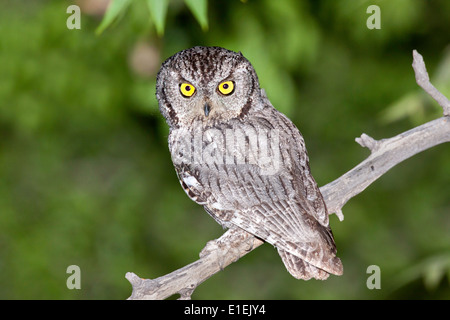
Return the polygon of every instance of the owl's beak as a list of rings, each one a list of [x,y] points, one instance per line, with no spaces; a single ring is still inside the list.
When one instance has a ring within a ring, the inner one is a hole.
[[[207,118],[209,114],[211,109],[210,105],[206,102],[204,105],[204,113]]]

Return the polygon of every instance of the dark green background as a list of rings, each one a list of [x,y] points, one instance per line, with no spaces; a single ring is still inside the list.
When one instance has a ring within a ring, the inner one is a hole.
[[[155,77],[161,61],[178,51],[196,45],[216,45],[242,52],[253,64],[272,103],[294,121],[304,135],[309,152],[312,172],[321,186],[337,178],[366,158],[370,152],[355,143],[354,138],[364,132],[377,139],[388,138],[442,115],[442,109],[416,86],[412,67],[412,50],[416,49],[423,55],[433,82],[445,95],[450,96],[450,2],[445,0],[339,1],[256,0],[208,1],[208,30],[204,31],[182,1],[170,1],[164,36],[157,36],[143,1],[132,4],[118,22],[96,36],[101,17],[82,12],[80,30],[68,30],[66,8],[72,1],[0,0],[0,299],[126,299],[131,293],[131,286],[123,276],[130,270],[145,278],[159,277],[196,260],[206,242],[220,236],[224,230],[182,191],[171,162],[167,146],[168,128],[158,110],[155,95]],[[297,281],[287,273],[275,250],[267,243],[197,287],[192,299],[450,299],[450,147],[442,144],[401,163],[344,206],[345,221],[339,222],[334,214],[330,220],[345,271],[342,277],[331,276],[327,281]],[[130,66],[138,42],[154,54],[146,74]],[[381,30],[368,30],[366,7],[377,3],[381,10]],[[81,268],[81,290],[68,290],[66,267],[74,264]],[[381,290],[368,290],[366,268],[377,264],[381,269]]]

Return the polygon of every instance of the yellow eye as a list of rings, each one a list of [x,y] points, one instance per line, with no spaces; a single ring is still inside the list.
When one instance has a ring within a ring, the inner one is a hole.
[[[219,92],[223,94],[224,95],[229,95],[233,93],[234,91],[234,82],[232,81],[225,81],[220,84],[219,84],[218,88]]]
[[[194,94],[196,89],[195,88],[194,86],[188,83],[182,83],[180,86],[180,91],[182,95],[186,97],[190,97]]]

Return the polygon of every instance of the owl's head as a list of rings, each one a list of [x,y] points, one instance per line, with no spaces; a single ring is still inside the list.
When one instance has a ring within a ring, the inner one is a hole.
[[[170,127],[178,127],[182,125],[190,125],[197,119],[207,125],[220,121],[227,121],[234,118],[244,118],[250,112],[262,107],[261,96],[258,79],[255,71],[251,64],[242,54],[218,47],[194,47],[175,54],[164,62],[157,76],[156,93],[161,112],[166,119]]]

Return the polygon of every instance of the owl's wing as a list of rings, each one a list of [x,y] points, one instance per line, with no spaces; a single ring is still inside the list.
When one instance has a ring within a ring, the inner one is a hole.
[[[219,165],[215,163],[189,164],[176,167],[181,184],[191,199],[204,206],[207,212],[221,224],[226,227],[237,226],[275,246],[289,272],[297,278],[308,278],[312,277],[323,279],[327,277],[327,273],[342,274],[342,263],[336,256],[336,249],[331,231],[328,225],[328,217],[324,201],[318,187],[309,170],[308,158],[303,139],[294,124],[286,117],[274,109],[267,107],[262,115],[243,122],[237,121],[231,125],[237,131],[241,125],[244,132],[249,126],[270,129],[273,135],[276,129],[277,145],[271,145],[270,157],[278,159],[274,163],[276,171],[262,172],[260,165],[231,163]]]
[[[290,173],[294,187],[302,203],[306,207],[303,209],[311,215],[324,226],[329,226],[329,219],[327,209],[323,197],[317,184],[310,171],[309,160],[306,147],[305,142],[299,130],[292,121],[283,114],[274,108],[263,89],[261,89],[261,93],[264,105],[268,106],[263,111],[267,117],[279,124],[278,128],[284,129],[281,135],[280,146],[284,156],[284,163]]]

